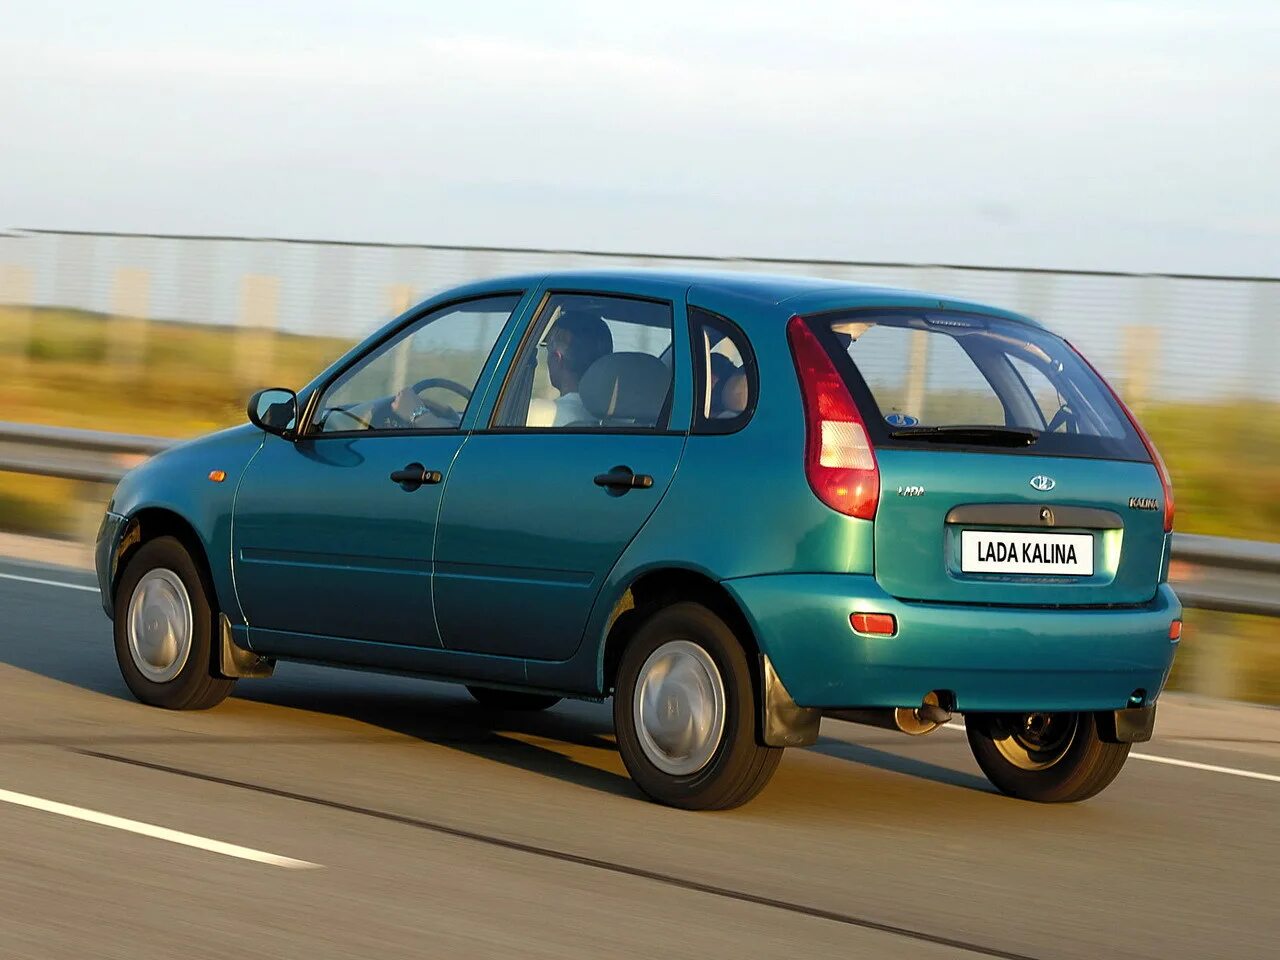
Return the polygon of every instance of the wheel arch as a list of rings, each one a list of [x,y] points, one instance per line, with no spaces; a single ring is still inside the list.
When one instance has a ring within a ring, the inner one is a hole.
[[[608,619],[599,660],[600,689],[607,696],[613,689],[622,652],[647,612],[661,605],[687,600],[702,603],[723,619],[744,647],[752,673],[753,686],[758,694],[761,686],[759,658],[760,646],[748,619],[735,598],[716,580],[704,572],[690,567],[668,565],[649,568],[635,575],[619,593]]]
[[[194,526],[189,520],[173,509],[161,506],[147,506],[135,511],[130,515],[112,559],[111,590],[113,598],[124,569],[135,554],[144,544],[164,536],[171,536],[182,544],[205,579],[205,587],[220,609],[228,609],[225,599],[218,594],[206,545]]]

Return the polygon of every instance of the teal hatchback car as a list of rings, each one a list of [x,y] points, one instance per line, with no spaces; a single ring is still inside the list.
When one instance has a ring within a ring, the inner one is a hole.
[[[693,809],[733,808],[761,791],[787,748],[815,743],[823,714],[925,735],[962,711],[975,759],[1000,791],[1035,801],[1077,801],[1096,794],[1117,776],[1133,742],[1147,740],[1181,632],[1180,605],[1167,583],[1173,504],[1169,478],[1151,441],[1110,388],[1069,343],[1023,316],[946,297],[809,278],[611,270],[513,277],[470,284],[433,297],[391,322],[300,390],[264,389],[249,402],[249,423],[176,447],[129,472],[113,495],[97,545],[97,572],[123,678],[140,701],[173,709],[205,709],[225,698],[238,678],[268,676],[278,659],[391,671],[464,683],[480,703],[501,710],[545,709],[565,697],[612,701],[619,751],[640,790],[660,802]]]

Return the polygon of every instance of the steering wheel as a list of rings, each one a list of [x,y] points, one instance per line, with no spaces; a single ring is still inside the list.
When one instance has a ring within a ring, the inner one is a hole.
[[[441,388],[457,394],[468,402],[472,396],[472,391],[465,386],[455,381],[445,378],[430,377],[422,379],[412,384],[410,388],[424,406],[435,416],[456,421],[460,421],[462,413],[446,404],[430,400],[421,396],[422,391],[437,388]]]
[[[411,385],[411,389],[416,393],[420,393],[424,390],[434,388],[442,388],[458,394],[465,400],[470,400],[472,396],[472,391],[460,383],[444,378],[424,378]]]

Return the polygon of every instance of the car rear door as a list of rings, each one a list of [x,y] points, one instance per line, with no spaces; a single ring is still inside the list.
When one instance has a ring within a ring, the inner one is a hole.
[[[547,660],[567,659],[579,646],[588,615],[606,575],[663,498],[679,462],[687,435],[689,379],[683,296],[644,298],[626,294],[630,287],[595,282],[592,290],[548,290],[523,339],[486,427],[469,436],[448,478],[439,521],[433,585],[436,615],[444,644],[448,649]]]

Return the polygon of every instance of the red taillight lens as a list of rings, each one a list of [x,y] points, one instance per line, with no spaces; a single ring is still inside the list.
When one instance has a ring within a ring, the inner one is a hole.
[[[865,424],[843,380],[828,354],[806,322],[797,315],[788,322],[787,333],[802,393],[806,423],[805,462],[806,476],[814,492],[823,503],[843,514],[869,520],[874,519],[879,497],[879,473],[873,448]]]
[[[1107,388],[1116,402],[1125,414],[1147,450],[1160,479],[1163,495],[1163,525],[1165,533],[1172,532],[1175,510],[1175,506],[1171,476],[1162,458],[1150,437],[1143,428],[1130,408],[1124,402],[1112,386],[1081,353],[1068,343],[1071,348],[1081,360]]]
[[[1180,640],[1182,632],[1183,625],[1181,620],[1175,620],[1171,622],[1169,630],[1169,637],[1170,641],[1175,641]]]
[[[850,618],[851,624],[854,630],[864,634],[890,636],[896,632],[896,620],[893,615],[880,613],[853,613]]]

